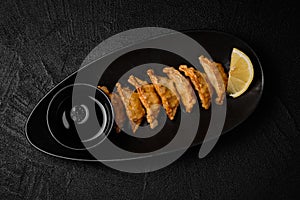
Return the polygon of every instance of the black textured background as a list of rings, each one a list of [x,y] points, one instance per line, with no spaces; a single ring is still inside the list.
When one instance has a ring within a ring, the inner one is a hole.
[[[299,157],[299,125],[300,108],[299,99],[300,54],[299,7],[290,1],[255,0],[250,2],[245,0],[191,1],[182,2],[169,0],[161,1],[128,1],[124,0],[91,2],[87,1],[30,1],[2,0],[0,4],[0,156],[0,199],[294,199],[299,198]],[[221,138],[215,148],[205,159],[200,160],[196,157],[198,148],[190,150],[181,158],[170,166],[155,172],[144,174],[129,174],[116,171],[96,163],[86,163],[64,160],[45,155],[32,147],[25,138],[24,127],[26,119],[35,105],[47,92],[64,78],[78,69],[89,52],[102,41],[112,35],[128,29],[146,26],[159,26],[177,30],[196,29],[218,30],[234,34],[250,44],[260,57],[265,75],[265,89],[261,103],[253,115],[244,123],[229,134]]]

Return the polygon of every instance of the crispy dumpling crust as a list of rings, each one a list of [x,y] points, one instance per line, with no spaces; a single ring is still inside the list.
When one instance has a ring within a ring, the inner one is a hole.
[[[198,92],[199,97],[202,103],[202,107],[205,109],[207,109],[210,107],[211,103],[211,95],[212,95],[209,84],[206,79],[206,78],[205,74],[197,70],[192,67],[189,68],[185,65],[180,65],[179,70],[183,72],[184,72],[185,75],[189,77],[195,88]]]
[[[131,75],[128,80],[129,83],[133,85],[136,89],[139,95],[140,100],[145,108],[146,108],[146,115],[147,121],[150,125],[150,128],[155,128],[158,124],[157,117],[159,113],[160,109],[161,102],[159,97],[155,90],[154,85],[140,79]]]
[[[193,88],[192,87],[188,79],[183,76],[179,71],[172,67],[165,67],[163,70],[163,72],[167,74],[167,75],[175,84],[176,89],[179,95],[182,102],[185,107],[186,112],[190,113],[193,107],[196,102],[196,97],[194,94]]]
[[[160,97],[164,108],[169,119],[172,120],[174,119],[177,109],[179,105],[179,101],[180,99],[175,88],[173,81],[168,78],[155,75],[153,70],[149,69],[147,73],[151,80],[154,86],[156,91]]]
[[[126,113],[129,119],[132,129],[133,133],[135,133],[142,121],[145,115],[145,110],[142,105],[140,101],[138,93],[131,90],[127,87],[122,88],[121,84],[117,82],[116,86],[119,94],[125,107]]]

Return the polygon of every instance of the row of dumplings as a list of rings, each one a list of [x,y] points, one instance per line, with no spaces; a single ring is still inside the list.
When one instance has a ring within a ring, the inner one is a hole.
[[[212,94],[215,90],[217,96],[215,102],[222,105],[225,94],[225,90],[227,82],[227,76],[222,65],[212,61],[204,56],[200,56],[199,60],[204,69],[205,73],[199,71],[192,67],[188,67],[185,65],[179,65],[179,71],[172,67],[164,67],[163,72],[168,76],[166,77],[156,75],[152,69],[148,69],[147,73],[152,83],[140,79],[132,75],[129,77],[128,82],[136,88],[136,91],[132,91],[129,87],[124,87],[119,83],[116,84],[118,94],[109,92],[106,86],[98,86],[98,88],[105,92],[109,97],[113,106],[115,115],[115,120],[117,125],[116,132],[120,132],[125,122],[127,114],[133,133],[135,133],[145,117],[153,130],[158,124],[157,118],[160,111],[160,106],[162,105],[169,119],[173,120],[180,102],[181,101],[184,106],[187,113],[191,112],[197,100],[192,87],[192,84],[197,91],[203,107],[204,109],[208,109],[210,107]],[[180,71],[184,73],[183,76]]]

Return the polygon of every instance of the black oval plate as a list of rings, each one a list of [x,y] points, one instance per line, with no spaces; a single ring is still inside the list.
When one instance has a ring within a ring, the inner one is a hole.
[[[195,40],[202,45],[215,61],[222,63],[228,70],[232,48],[238,48],[248,55],[252,62],[254,69],[254,78],[248,90],[241,96],[235,99],[227,97],[227,109],[226,118],[222,134],[226,133],[244,121],[255,109],[262,95],[264,78],[262,68],[258,58],[255,53],[246,43],[232,35],[224,33],[212,31],[186,31],[184,33]],[[60,90],[69,85],[74,84],[76,76],[78,72],[75,72],[60,83],[54,88],[39,102],[30,115],[27,121],[25,129],[27,138],[32,145],[43,152],[58,157],[76,160],[94,161],[98,160],[85,149],[74,149],[68,148],[58,143],[52,136],[48,129],[47,124],[46,115],[48,106],[52,99]],[[178,66],[181,64],[189,64],[186,60],[171,53],[156,49],[139,49],[117,57],[112,53],[90,64],[79,70],[82,74],[82,70],[88,71],[93,68],[101,66],[109,61],[113,61],[106,70],[99,83],[107,86],[112,89],[119,77],[120,77],[134,66],[140,65],[144,63],[161,63],[171,66]],[[171,129],[176,129],[176,121],[171,123],[167,123],[157,136],[145,139],[133,139],[126,134],[116,134],[113,128],[109,135],[109,139],[116,145],[133,152],[149,152],[159,148],[167,144],[173,137]],[[200,109],[201,114],[200,125],[195,139],[192,145],[197,145],[201,144],[206,133],[210,118],[210,111]],[[69,139],[74,141],[75,144],[76,137]],[[90,84],[87,79],[86,84]],[[60,134],[64,134],[62,129]],[[167,35],[162,36],[167,38]]]

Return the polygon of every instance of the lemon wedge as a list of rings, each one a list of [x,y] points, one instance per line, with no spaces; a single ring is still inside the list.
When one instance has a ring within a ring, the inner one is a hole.
[[[227,89],[227,93],[234,98],[238,97],[244,93],[247,90],[251,83],[253,79],[254,75],[254,70],[251,61],[247,55],[238,49],[234,47],[231,56],[229,75]]]

